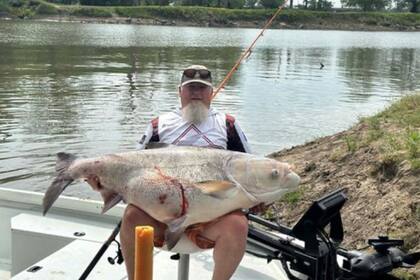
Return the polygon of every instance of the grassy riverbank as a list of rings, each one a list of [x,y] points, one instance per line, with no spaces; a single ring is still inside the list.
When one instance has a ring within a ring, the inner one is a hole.
[[[52,19],[70,21],[123,23],[169,25],[239,27],[261,27],[276,10],[264,9],[233,9],[177,6],[173,7],[169,6],[105,7],[99,7],[72,5],[58,5],[39,0],[0,0],[0,13],[4,16],[29,19]],[[281,13],[273,24],[272,28],[311,29],[371,30],[420,30],[420,14],[400,13],[386,13],[374,12],[370,13],[360,12],[329,12],[302,10],[286,10]]]
[[[265,215],[270,218],[278,218],[284,223],[292,225],[312,202],[324,194],[340,187],[344,188],[349,198],[342,212],[345,234],[344,245],[349,248],[361,248],[366,246],[366,239],[386,234],[396,238],[404,238],[406,250],[420,251],[420,93],[405,97],[377,115],[361,119],[358,124],[346,131],[316,140],[306,144],[272,154],[274,158],[294,164],[303,181],[298,190],[287,195],[277,204],[280,214],[272,208]],[[404,279],[420,279],[420,263],[408,272],[401,270],[396,273]]]

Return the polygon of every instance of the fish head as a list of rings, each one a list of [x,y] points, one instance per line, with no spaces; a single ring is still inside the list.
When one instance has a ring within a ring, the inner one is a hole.
[[[252,157],[250,158],[242,158],[231,160],[229,164],[229,175],[235,182],[239,184],[249,197],[250,196],[254,201],[269,203],[279,199],[282,195],[297,188],[301,178],[294,172],[292,170],[289,164],[272,159],[261,157]]]

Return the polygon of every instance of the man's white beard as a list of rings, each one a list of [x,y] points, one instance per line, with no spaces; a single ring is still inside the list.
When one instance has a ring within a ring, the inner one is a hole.
[[[183,108],[182,109],[182,115],[184,120],[188,122],[193,122],[191,123],[197,124],[201,123],[207,119],[209,109],[204,103],[199,100],[191,100],[189,104]]]

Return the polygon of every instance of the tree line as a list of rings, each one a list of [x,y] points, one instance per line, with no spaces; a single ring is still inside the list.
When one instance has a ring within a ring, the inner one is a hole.
[[[129,6],[150,5],[169,6],[167,5],[188,6],[201,6],[208,7],[231,8],[275,8],[284,3],[284,0],[48,0],[51,2],[62,4],[77,4],[84,5],[107,6]],[[365,11],[382,11],[386,10],[405,11],[416,13],[420,12],[420,0],[341,0],[342,6],[345,8],[353,8]],[[293,0],[289,0],[289,7],[312,10],[331,10],[333,7],[332,1],[324,0],[304,0],[303,4],[295,5]]]

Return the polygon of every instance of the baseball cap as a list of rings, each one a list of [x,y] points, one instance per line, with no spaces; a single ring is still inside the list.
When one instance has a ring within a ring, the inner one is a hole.
[[[188,67],[183,71],[183,72],[181,80],[181,86],[183,86],[192,83],[199,83],[212,87],[212,81],[211,72],[205,66],[201,65],[192,65]]]

